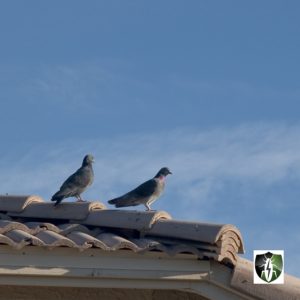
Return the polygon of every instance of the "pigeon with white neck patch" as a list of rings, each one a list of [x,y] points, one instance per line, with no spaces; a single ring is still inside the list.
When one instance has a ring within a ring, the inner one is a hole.
[[[136,206],[142,204],[145,206],[147,211],[150,211],[151,209],[150,205],[159,198],[163,191],[165,186],[165,178],[168,174],[172,174],[168,168],[164,167],[159,170],[159,171],[153,178],[147,181],[140,185],[136,188],[120,197],[112,199],[107,202],[110,204],[115,205],[116,208],[121,207]]]

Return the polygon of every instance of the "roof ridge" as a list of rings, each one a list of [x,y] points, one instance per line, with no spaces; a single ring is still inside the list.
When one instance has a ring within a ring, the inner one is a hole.
[[[4,205],[2,205],[4,201],[0,202],[0,211],[7,211],[7,215],[13,217],[30,218],[49,219],[72,220],[82,220],[86,219],[91,212],[102,210],[106,208],[106,207],[103,203],[94,201],[95,202],[73,202],[63,203],[55,207],[52,202],[40,201],[28,201],[31,197],[27,198],[22,198],[23,202],[28,204],[22,206],[21,210],[19,204],[16,210],[13,203],[7,204],[8,201],[13,199],[6,198]]]
[[[91,211],[85,220],[80,220],[81,224],[87,225],[108,227],[115,228],[122,228],[141,231],[139,232],[143,233],[149,231],[152,227],[158,220],[165,219],[171,219],[170,214],[164,211],[141,211],[129,210],[103,209],[105,210]]]
[[[38,203],[45,202],[42,198],[36,195],[0,195],[0,211],[15,212],[19,213],[23,211],[26,207],[33,203]]]

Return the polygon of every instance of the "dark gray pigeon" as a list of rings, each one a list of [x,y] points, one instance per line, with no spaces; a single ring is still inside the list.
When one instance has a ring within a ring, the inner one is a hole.
[[[92,155],[86,155],[83,160],[82,166],[73,174],[69,177],[66,180],[61,186],[59,191],[52,196],[51,201],[56,201],[54,206],[57,206],[63,199],[71,197],[76,197],[78,200],[78,202],[84,202],[81,197],[81,194],[92,184],[94,179],[94,175],[92,165],[94,159]]]
[[[165,178],[168,174],[172,174],[168,168],[164,167],[159,170],[155,177],[143,183],[133,190],[127,193],[122,196],[108,201],[108,203],[114,205],[118,208],[119,207],[136,206],[141,204],[145,205],[147,211],[151,210],[150,205],[159,198],[163,191],[165,186]]]

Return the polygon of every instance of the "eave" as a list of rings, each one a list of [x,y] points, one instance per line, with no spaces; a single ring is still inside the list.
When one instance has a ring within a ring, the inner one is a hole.
[[[141,255],[125,250],[112,252],[89,249],[83,252],[70,248],[56,248],[50,251],[39,247],[24,247],[21,253],[17,250],[13,250],[8,246],[0,246],[0,285],[76,287],[144,289],[182,290],[198,294],[209,299],[226,299],[230,300],[241,299],[258,299],[246,295],[230,287],[232,272],[230,268],[211,260],[198,260],[196,256],[183,254],[172,257],[163,253],[151,252]]]

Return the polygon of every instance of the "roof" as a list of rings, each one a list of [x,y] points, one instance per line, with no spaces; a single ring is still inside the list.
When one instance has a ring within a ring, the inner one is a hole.
[[[202,259],[212,259],[216,261],[232,265],[236,264],[239,253],[244,253],[243,243],[241,233],[235,226],[227,224],[214,224],[174,220],[167,212],[159,211],[115,210],[108,209],[100,202],[89,202],[83,203],[77,202],[62,203],[56,209],[52,203],[45,201],[40,197],[33,195],[17,196],[1,195],[0,200],[0,244],[8,245],[16,249],[20,249],[26,246],[42,247],[51,249],[57,247],[71,247],[83,251],[89,248],[94,248],[109,251],[125,249],[140,253],[144,253],[148,251],[160,251],[170,255],[185,253],[193,254]]]
[[[241,234],[235,226],[227,224],[214,224],[174,220],[166,211],[109,210],[101,202],[71,203],[64,203],[55,208],[53,204],[44,200],[38,196],[0,196],[0,285],[18,287],[23,285],[73,287],[122,288],[135,289],[138,280],[139,287],[150,290],[163,289],[186,290],[210,299],[264,299],[277,300],[300,299],[300,279],[285,274],[285,285],[253,285],[253,264],[237,255],[244,252]],[[48,259],[44,259],[46,249],[55,249],[46,253]],[[141,256],[134,253],[146,254]],[[125,249],[130,251],[116,251]]]

